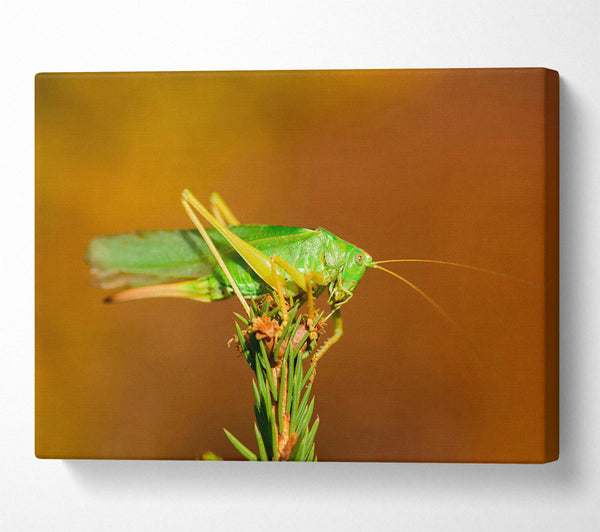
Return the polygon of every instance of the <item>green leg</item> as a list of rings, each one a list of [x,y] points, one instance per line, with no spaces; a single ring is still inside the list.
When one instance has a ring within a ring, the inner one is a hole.
[[[249,305],[245,300],[238,286],[211,239],[192,209],[194,205],[186,194],[185,190],[182,199],[182,203],[187,213],[202,236],[224,273],[246,312],[249,317],[251,313]],[[190,197],[194,199],[192,195],[188,193]]]
[[[215,192],[210,195],[210,200],[212,207],[213,212],[215,216],[222,225],[240,225],[240,223],[234,215],[220,195]]]
[[[274,262],[291,277],[294,282],[303,290],[307,290],[304,274],[279,256],[270,257],[237,236],[226,227],[201,204],[187,189],[182,192],[182,201],[188,213],[200,231],[201,223],[190,213],[193,208],[203,216],[209,223],[213,225],[256,273],[272,288],[276,290],[278,279],[274,273],[272,263]],[[322,273],[314,272],[311,279],[319,284],[325,283]]]

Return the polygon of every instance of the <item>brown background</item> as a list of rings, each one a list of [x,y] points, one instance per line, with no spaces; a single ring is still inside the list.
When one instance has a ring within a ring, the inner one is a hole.
[[[239,457],[222,432],[224,426],[253,448],[251,370],[225,342],[234,334],[232,312],[240,310],[235,300],[207,305],[183,300],[149,300],[109,306],[101,304],[105,293],[88,285],[88,269],[82,258],[92,236],[141,229],[173,229],[191,226],[178,200],[184,187],[204,201],[213,190],[219,191],[242,222],[324,228],[366,249],[375,259],[426,258],[461,262],[498,271],[543,284],[544,194],[544,74],[543,70],[350,71],[309,72],[40,75],[36,78],[36,454],[41,457],[196,458],[209,449],[226,458]],[[319,460],[541,461],[544,454],[544,341],[542,288],[487,274],[435,264],[397,264],[391,266],[434,297],[458,325],[449,324],[420,296],[384,272],[368,271],[351,301],[343,309],[345,336],[320,362],[314,393],[321,422],[316,442]]]

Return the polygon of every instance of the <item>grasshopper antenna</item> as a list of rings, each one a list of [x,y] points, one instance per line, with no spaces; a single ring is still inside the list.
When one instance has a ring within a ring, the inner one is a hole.
[[[481,272],[505,278],[528,285],[540,288],[541,285],[512,275],[488,269],[465,264],[446,261],[427,259],[393,259],[389,260],[376,261],[371,264],[376,265],[390,263],[413,262],[440,264],[463,268]]]
[[[458,327],[456,323],[452,320],[440,305],[432,298],[428,295],[421,289],[407,279],[392,271],[377,265],[377,263],[372,263],[374,269],[378,269],[383,271],[397,278],[406,284],[415,291],[419,294],[433,306],[441,316],[452,324],[456,327]]]

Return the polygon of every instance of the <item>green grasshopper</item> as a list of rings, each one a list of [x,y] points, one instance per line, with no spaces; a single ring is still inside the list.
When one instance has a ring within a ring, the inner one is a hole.
[[[166,231],[145,231],[97,237],[91,241],[86,258],[98,286],[107,289],[124,289],[104,301],[122,301],[156,297],[176,297],[208,302],[225,299],[236,295],[249,316],[250,312],[247,300],[276,292],[280,298],[298,298],[308,302],[310,321],[314,315],[313,300],[326,290],[334,322],[334,332],[313,358],[313,365],[343,334],[340,307],[350,300],[367,268],[380,269],[396,277],[418,292],[445,317],[449,319],[441,307],[423,291],[403,277],[380,266],[383,262],[430,262],[460,266],[482,271],[490,271],[470,266],[441,261],[414,259],[401,259],[375,262],[367,252],[321,228],[313,229],[263,225],[241,225],[218,194],[211,195],[212,213],[185,189],[180,200],[197,229]],[[196,211],[215,228],[206,229],[197,217]]]

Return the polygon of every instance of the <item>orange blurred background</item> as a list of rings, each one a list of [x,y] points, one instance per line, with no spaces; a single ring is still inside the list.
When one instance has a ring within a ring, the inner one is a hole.
[[[203,200],[218,190],[242,222],[324,228],[368,251],[375,259],[422,258],[458,262],[502,272],[539,284],[534,286],[503,277],[443,265],[411,263],[390,265],[438,301],[456,324],[450,323],[408,286],[382,272],[367,271],[351,302],[343,307],[345,337],[321,360],[314,390],[320,423],[316,447],[319,460],[404,461],[541,461],[544,451],[544,104],[544,71],[536,69],[426,70],[89,74],[43,74],[36,77],[36,454],[41,457],[122,458],[198,458],[207,450],[229,459],[240,458],[223,433],[224,426],[254,450],[251,369],[226,342],[234,333],[233,311],[241,311],[237,300],[209,304],[167,299],[103,305],[104,292],[88,284],[88,268],[82,258],[93,236],[127,231],[192,227],[178,199],[184,187]]]

